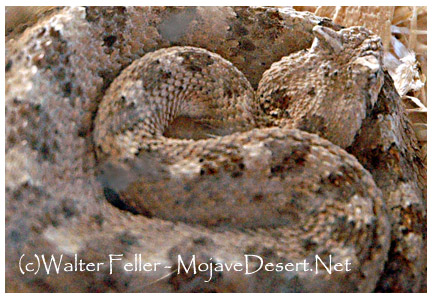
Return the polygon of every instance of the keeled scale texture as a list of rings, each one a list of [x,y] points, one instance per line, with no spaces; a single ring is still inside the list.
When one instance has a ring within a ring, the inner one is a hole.
[[[219,257],[223,262],[236,261],[245,250],[258,253],[270,258],[279,258],[291,246],[293,239],[285,239],[261,228],[243,233],[229,230],[218,232],[199,226],[193,226],[137,216],[119,210],[106,203],[105,196],[110,193],[95,179],[95,159],[91,141],[92,120],[105,90],[122,69],[145,53],[163,47],[182,45],[203,47],[228,59],[247,76],[253,87],[257,86],[262,73],[275,61],[292,52],[309,47],[313,39],[312,28],[322,20],[311,15],[292,12],[281,13],[274,9],[228,8],[98,8],[94,9],[66,8],[25,32],[18,40],[9,42],[7,49],[6,101],[7,139],[7,202],[6,206],[7,268],[8,289],[26,291],[109,291],[211,290],[220,291],[237,290],[286,291],[373,290],[379,265],[372,263],[385,256],[385,248],[377,251],[378,259],[359,254],[358,272],[347,278],[308,278],[308,274],[290,278],[265,273],[264,278],[247,278],[225,273],[210,285],[195,285],[196,279],[178,276],[149,285],[142,285],[166,274],[165,269],[158,273],[124,275],[121,270],[115,270],[114,275],[85,273],[48,277],[42,274],[18,277],[17,260],[21,253],[31,254],[41,252],[70,254],[65,260],[72,260],[72,254],[77,253],[90,261],[106,259],[106,253],[144,253],[144,259],[172,263],[170,253],[182,252],[197,254],[202,262],[211,257]],[[337,151],[336,159],[353,160],[337,148],[312,136],[296,131],[288,131],[285,138],[295,135],[298,142],[310,145],[325,143],[322,152]],[[378,218],[381,223],[375,230],[377,237],[385,238],[385,218]],[[375,214],[381,208],[377,191],[370,190],[370,194],[375,201]],[[367,186],[375,186],[368,175],[364,173],[361,177]],[[369,225],[367,212],[358,222]],[[361,272],[371,274],[362,282],[358,276]],[[354,169],[363,170],[353,161]],[[144,157],[143,163],[153,162]],[[133,165],[126,171],[135,170]],[[407,290],[416,288],[408,285]],[[301,153],[309,153],[302,148]],[[414,272],[422,267],[416,266]]]

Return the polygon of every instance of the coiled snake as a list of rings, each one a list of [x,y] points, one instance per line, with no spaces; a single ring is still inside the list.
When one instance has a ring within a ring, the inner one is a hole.
[[[417,156],[411,128],[389,77],[382,69],[382,47],[379,39],[362,27],[344,29],[310,14],[272,8],[221,7],[189,8],[102,8],[64,8],[40,21],[17,38],[8,42],[6,52],[6,172],[7,276],[10,290],[21,291],[400,291],[417,291],[423,287],[425,250],[424,166]],[[240,272],[215,272],[210,281],[208,272],[195,274],[176,272],[179,254],[185,259],[195,256],[198,263],[215,262],[226,264],[242,261],[245,254],[257,255],[272,263],[315,262],[316,255],[339,262],[350,261],[351,270],[342,272],[258,272],[251,276]],[[89,262],[106,261],[110,253],[124,254],[123,260],[132,262],[138,252],[144,261],[170,266],[150,272],[126,272],[119,263],[111,273],[107,267],[98,272],[63,272],[52,277],[42,273],[19,275],[18,262],[23,253],[30,257],[36,254],[63,254],[65,262],[73,262],[76,256]]]

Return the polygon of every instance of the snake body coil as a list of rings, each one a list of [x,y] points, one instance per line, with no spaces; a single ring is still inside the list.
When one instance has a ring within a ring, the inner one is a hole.
[[[391,239],[390,226],[382,193],[371,175],[355,158],[340,147],[348,148],[358,140],[360,128],[377,101],[384,82],[379,41],[362,27],[344,30],[312,15],[264,8],[224,8],[66,8],[27,31],[7,48],[7,56],[11,58],[7,79],[7,123],[14,125],[7,129],[7,192],[10,198],[7,205],[8,275],[14,290],[37,289],[103,291],[371,291],[376,288],[386,264]],[[135,253],[141,253],[144,260],[173,266],[148,273],[125,273],[119,265],[109,276],[109,282],[98,274],[61,274],[53,280],[41,274],[16,278],[14,262],[21,253],[31,256],[35,252],[65,254],[65,261],[72,261],[75,253],[89,261],[102,261],[111,253],[123,253],[126,260],[132,261]],[[267,262],[297,263],[304,261],[314,265],[317,255],[338,262],[350,262],[351,270],[342,272],[260,272],[252,277],[236,272],[220,272],[207,284],[208,275],[176,273],[177,255],[189,258],[193,256],[201,263],[212,261],[229,264],[241,261],[246,253],[259,255]],[[292,60],[303,65],[298,70],[286,71]],[[343,91],[334,88],[340,78],[347,82]],[[294,88],[303,82],[314,82],[297,93]],[[26,115],[26,124],[18,122],[22,115]],[[307,69],[310,75],[301,75],[301,69]]]

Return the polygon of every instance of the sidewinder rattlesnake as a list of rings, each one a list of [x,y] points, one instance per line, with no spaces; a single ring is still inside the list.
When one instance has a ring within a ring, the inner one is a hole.
[[[6,44],[6,64],[6,275],[9,291],[321,291],[417,291],[425,289],[426,227],[425,190],[425,169],[417,154],[417,145],[409,122],[390,78],[382,67],[382,47],[379,38],[360,26],[344,29],[326,19],[288,9],[239,7],[157,7],[113,8],[60,8]],[[176,273],[177,254],[187,258],[194,254],[198,262],[217,261],[223,263],[239,262],[248,253],[259,255],[269,262],[287,262],[313,261],[316,255],[351,262],[352,271],[330,274],[323,272],[260,272],[250,276],[235,272],[219,272],[207,283],[208,274]],[[162,263],[173,267],[152,272],[125,273],[119,266],[113,272],[61,273],[57,276],[19,273],[18,262],[23,253],[28,257],[35,254],[65,254],[64,260],[73,262],[75,254],[87,261],[105,261],[109,253],[122,253],[126,261],[133,261],[135,253],[141,253],[145,261]]]

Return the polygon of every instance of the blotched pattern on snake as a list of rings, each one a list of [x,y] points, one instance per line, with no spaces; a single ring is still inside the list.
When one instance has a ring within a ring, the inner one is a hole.
[[[392,264],[387,263],[390,243],[394,243],[389,261],[398,264],[407,252],[398,249],[408,235],[411,245],[421,246],[423,204],[419,169],[413,170],[413,181],[387,178],[382,183],[374,172],[393,159],[381,155],[376,146],[375,168],[371,168],[367,143],[387,143],[388,137],[377,137],[375,142],[369,132],[381,128],[374,114],[393,116],[397,123],[410,129],[407,119],[396,114],[399,104],[386,113],[381,94],[391,95],[387,77],[381,67],[382,51],[379,39],[363,28],[342,29],[310,15],[264,8],[227,8],[192,8],[64,9],[48,20],[36,25],[8,47],[7,56],[13,57],[7,79],[7,121],[12,125],[7,133],[8,140],[9,194],[21,201],[8,201],[9,246],[22,252],[47,251],[54,253],[79,253],[91,261],[118,250],[131,260],[133,253],[143,253],[147,260],[176,264],[176,254],[195,255],[200,263],[213,259],[223,263],[238,262],[246,252],[259,255],[269,261],[298,262],[331,255],[334,261],[350,261],[353,271],[330,275],[325,272],[268,273],[249,277],[234,273],[221,273],[210,283],[203,283],[205,275],[176,274],[159,281],[169,270],[126,277],[120,272],[110,277],[112,284],[75,274],[50,281],[43,277],[16,280],[15,289],[29,289],[27,285],[37,279],[57,291],[72,286],[74,290],[159,291],[363,291],[420,288],[421,266],[409,262],[401,274],[388,279],[385,274]],[[395,128],[396,151],[405,172],[415,150],[400,129]],[[409,201],[410,210],[394,213],[393,199]],[[20,223],[11,213],[27,213],[27,202],[33,208],[28,219]],[[401,215],[420,225],[402,230]],[[32,228],[26,236],[11,239],[18,234],[12,227]],[[397,185],[391,192],[385,188],[391,182]],[[421,251],[413,256],[418,262],[423,255]],[[29,126],[20,123],[24,113]],[[413,195],[399,195],[409,188]],[[30,53],[29,61],[22,54],[24,50]],[[389,202],[393,213],[388,217]]]

